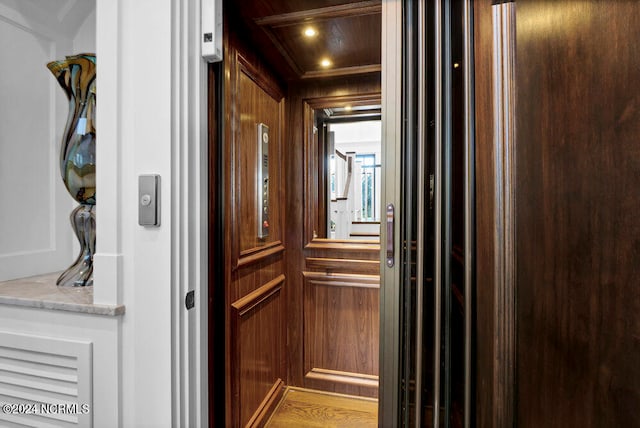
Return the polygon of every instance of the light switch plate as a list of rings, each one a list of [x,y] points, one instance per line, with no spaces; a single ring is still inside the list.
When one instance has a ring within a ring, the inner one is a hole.
[[[139,175],[139,192],[138,196],[139,218],[139,225],[144,226],[160,226],[160,176],[155,174],[149,175]]]

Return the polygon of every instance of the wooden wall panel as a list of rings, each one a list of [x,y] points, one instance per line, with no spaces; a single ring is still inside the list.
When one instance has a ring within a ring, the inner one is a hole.
[[[233,212],[235,237],[239,240],[237,257],[240,259],[264,249],[282,243],[282,211],[280,202],[283,198],[282,173],[282,139],[284,119],[284,100],[279,88],[268,79],[240,53],[236,51],[236,75],[232,90],[234,106],[231,112],[233,127],[231,131],[235,149],[233,185],[235,203]],[[258,239],[257,186],[256,173],[258,164],[257,155],[257,125],[261,122],[269,127],[269,210],[270,234],[264,239]]]
[[[244,427],[256,413],[260,413],[262,402],[279,391],[273,389],[274,385],[281,385],[281,364],[284,357],[284,339],[282,335],[283,311],[283,301],[280,297],[282,286],[285,279],[283,274],[232,304],[231,347],[231,371],[234,381],[232,401],[238,404],[234,406],[235,418]]]
[[[492,64],[492,21],[491,0],[474,0],[475,105],[476,117],[476,226],[476,305],[477,309],[476,320],[476,422],[478,427],[483,428],[495,427],[494,416],[499,410],[494,400],[494,363],[501,360],[495,358],[493,345],[495,340],[494,329],[494,318],[495,254],[494,239],[495,211],[494,184],[496,175],[494,161],[494,135]]]
[[[515,25],[514,16],[515,6],[513,2],[475,1],[475,18],[476,146],[476,242],[477,265],[476,283],[477,297],[476,340],[477,352],[476,374],[477,422],[479,426],[514,426],[515,341],[515,260],[513,247],[514,231],[514,185],[515,163],[512,149],[515,141],[515,100],[514,61]]]
[[[224,284],[211,283],[213,288],[224,285],[225,339],[225,427],[258,426],[264,422],[282,390],[286,376],[286,302],[283,297],[285,286],[284,257],[284,171],[283,154],[285,102],[280,84],[255,51],[241,40],[242,31],[232,22],[226,22],[225,59],[221,76],[224,80],[222,114],[221,161],[217,163],[223,168],[223,185],[220,208],[224,210],[222,236],[218,238],[224,240]],[[270,234],[265,240],[258,239],[256,196],[257,168],[257,123],[264,123],[270,127],[269,158],[269,172]],[[210,352],[221,352],[220,343],[212,343]],[[221,310],[218,302],[213,301],[210,308],[214,311]],[[217,258],[210,262],[215,264],[223,262]]]
[[[339,274],[327,275],[323,273],[305,272],[304,291],[304,338],[305,360],[305,386],[320,389],[352,394],[377,397],[377,386],[379,362],[379,275],[361,275]]]
[[[517,426],[522,427],[595,427],[640,426],[640,265],[640,199],[637,192],[640,186],[640,62],[637,45],[640,38],[640,3],[633,1],[556,1],[518,0],[516,11],[517,140],[515,150],[517,169],[516,185],[517,331]]]
[[[304,235],[306,214],[305,209],[305,201],[309,196],[306,192],[305,165],[304,110],[305,100],[319,98],[352,94],[371,94],[380,92],[380,75],[375,73],[361,76],[353,76],[337,79],[326,79],[291,83],[288,88],[285,162],[287,167],[285,172],[287,228],[286,227],[287,264],[286,268],[288,283],[285,293],[288,310],[287,333],[289,361],[287,383],[293,386],[306,386],[305,376],[308,372],[304,365],[305,346],[304,315],[304,278],[302,274],[305,270],[348,272],[349,264],[343,261],[333,262],[327,259],[352,259],[357,253],[344,253],[339,249],[304,249],[308,240]],[[379,259],[379,249],[370,250],[365,257],[357,256],[356,259],[374,261]],[[353,265],[353,272],[362,273],[362,263],[358,266]],[[372,336],[372,340],[378,340],[378,328]],[[337,269],[330,268],[332,263],[343,266]],[[319,261],[310,260],[307,267],[307,259],[323,259]]]
[[[343,259],[324,257],[306,257],[306,264],[308,268],[324,272],[328,274],[335,273],[346,273],[370,275],[380,275],[380,259],[372,260],[346,259],[348,260]]]
[[[284,269],[284,264],[281,254],[277,254],[258,261],[249,265],[238,268],[233,274],[232,279],[232,283],[229,289],[229,297],[232,302],[250,294],[262,285],[268,282],[282,273]]]

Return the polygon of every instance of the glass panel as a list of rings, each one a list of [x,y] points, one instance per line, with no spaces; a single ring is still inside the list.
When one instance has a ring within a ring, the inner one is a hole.
[[[464,380],[465,371],[464,360],[465,332],[464,328],[465,298],[466,291],[464,281],[465,262],[464,227],[465,222],[464,197],[465,174],[464,163],[465,125],[464,96],[464,86],[463,47],[463,1],[451,1],[450,37],[451,42],[451,124],[451,250],[449,257],[451,268],[449,322],[450,330],[450,354],[449,363],[450,395],[449,422],[451,427],[462,427],[464,419]]]
[[[463,56],[463,2],[450,0],[425,3],[423,20],[418,16],[419,10],[415,3],[407,0],[405,4],[405,49],[403,83],[403,115],[404,129],[402,167],[403,223],[402,229],[403,247],[402,293],[401,422],[404,426],[432,427],[436,423],[441,427],[460,427],[464,426],[465,350],[465,304],[464,269],[465,265],[464,230],[465,221],[464,192],[465,181],[464,156],[465,102]],[[419,74],[413,71],[423,66],[426,83],[424,105],[419,107]],[[421,21],[425,22],[425,39],[422,55],[418,55],[418,41],[413,38]],[[441,252],[436,276],[436,249]],[[418,271],[422,273],[421,288],[417,277]],[[439,189],[439,197],[434,197],[435,188]],[[418,111],[424,112],[423,118],[418,117]],[[425,60],[418,64],[419,56]],[[422,247],[421,258],[417,250]],[[440,221],[435,222],[439,212]],[[415,132],[422,125],[421,132]]]

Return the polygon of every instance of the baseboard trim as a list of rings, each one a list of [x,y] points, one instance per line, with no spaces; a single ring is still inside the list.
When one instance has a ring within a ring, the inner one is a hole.
[[[246,425],[246,428],[254,428],[263,427],[277,407],[282,397],[285,390],[285,386],[282,379],[278,379],[267,394],[258,408]]]

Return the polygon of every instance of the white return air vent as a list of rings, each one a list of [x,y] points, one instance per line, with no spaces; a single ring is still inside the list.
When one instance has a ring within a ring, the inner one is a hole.
[[[92,342],[57,339],[32,335],[0,332],[0,407],[0,426],[57,427],[91,427],[93,422],[92,383]],[[11,413],[17,409],[21,412]]]

